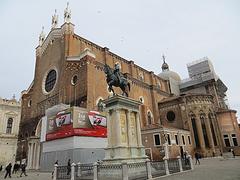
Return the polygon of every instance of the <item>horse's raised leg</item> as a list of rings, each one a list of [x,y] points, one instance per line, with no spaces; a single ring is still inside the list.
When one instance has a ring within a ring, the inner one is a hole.
[[[115,95],[115,93],[113,87],[109,85],[108,90],[109,92],[113,92],[113,95]]]

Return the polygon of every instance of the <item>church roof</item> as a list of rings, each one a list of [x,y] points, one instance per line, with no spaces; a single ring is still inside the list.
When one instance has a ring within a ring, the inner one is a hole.
[[[181,81],[181,78],[180,77],[176,72],[168,70],[169,71],[164,71],[157,75],[159,76],[159,77],[165,80],[168,80],[173,79],[177,81]]]

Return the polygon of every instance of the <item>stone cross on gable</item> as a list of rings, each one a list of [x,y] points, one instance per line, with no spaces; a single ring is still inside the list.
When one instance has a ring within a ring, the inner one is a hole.
[[[39,45],[41,46],[42,45],[45,38],[44,27],[43,25],[42,30],[39,36]]]
[[[64,22],[65,22],[69,23],[71,20],[71,10],[69,8],[69,2],[67,2],[67,6],[64,12]]]
[[[55,12],[53,16],[52,17],[52,29],[57,27],[58,22],[58,18],[57,11],[55,8]]]
[[[165,62],[165,58],[166,58],[164,54],[163,53],[162,57],[164,64]]]

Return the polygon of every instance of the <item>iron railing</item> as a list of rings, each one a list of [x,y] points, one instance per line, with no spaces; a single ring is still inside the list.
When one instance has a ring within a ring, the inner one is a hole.
[[[192,170],[191,163],[191,157],[184,159],[170,159],[162,161],[151,161],[133,163],[111,164],[104,164],[100,163],[90,164],[76,164],[78,165],[72,164],[72,166],[70,170],[69,166],[55,166],[54,179],[59,180],[70,180],[71,178],[75,180],[88,180],[92,179],[105,180],[115,180],[122,179],[127,177],[130,180],[145,180],[152,177],[153,178],[159,177],[170,174],[176,173],[181,171]],[[180,164],[182,167],[180,170]],[[73,172],[69,171],[74,170]]]
[[[169,159],[168,162],[168,166],[170,174],[176,173],[181,171],[180,170],[178,159]]]
[[[187,158],[185,159],[181,159],[181,160],[183,171],[190,170],[191,169],[190,160],[191,159]]]
[[[71,173],[68,166],[58,166],[57,168],[57,172],[56,177],[57,175],[57,180],[66,180],[67,178],[67,180],[71,178]]]
[[[151,169],[152,177],[157,177],[166,175],[165,162],[163,161],[152,161],[151,164]]]
[[[77,164],[75,167],[75,172],[76,180],[89,179],[93,179],[93,168],[94,168],[92,163],[88,163],[90,164]]]

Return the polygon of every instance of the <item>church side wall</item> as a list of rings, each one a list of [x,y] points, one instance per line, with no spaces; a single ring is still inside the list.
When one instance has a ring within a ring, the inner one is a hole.
[[[87,66],[87,82],[88,92],[87,99],[88,97],[87,106],[88,109],[96,109],[96,102],[99,97],[105,98],[110,95],[107,90],[107,85],[105,79],[105,75],[103,71],[97,63],[98,62],[102,65],[106,63],[113,68],[115,63],[120,63],[122,72],[130,74],[130,76],[134,78],[132,81],[131,86],[130,97],[138,100],[141,95],[144,99],[144,103],[143,108],[146,113],[149,109],[153,114],[155,123],[159,123],[159,116],[157,112],[157,103],[164,97],[168,96],[168,92],[169,90],[166,81],[161,79],[152,73],[138,66],[132,61],[128,61],[110,52],[107,48],[103,48],[76,35],[70,38],[69,46],[69,50],[67,56],[77,56],[87,48],[91,50],[96,57],[94,60],[89,60],[89,64]],[[157,86],[159,83],[162,93],[158,93],[156,89],[150,88],[150,85]],[[143,117],[143,125],[146,125],[146,114],[141,113]],[[121,93],[119,89],[115,88],[117,93]]]

